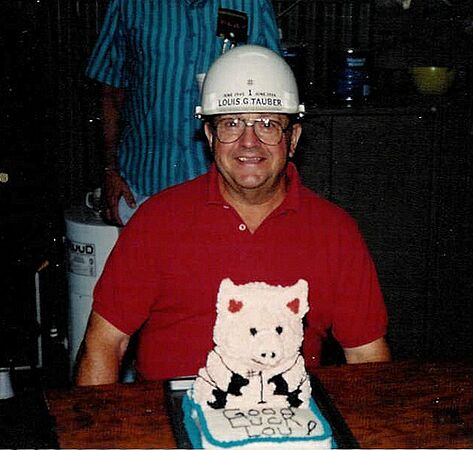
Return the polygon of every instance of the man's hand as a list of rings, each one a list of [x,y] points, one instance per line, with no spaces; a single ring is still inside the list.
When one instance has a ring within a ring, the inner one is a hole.
[[[123,196],[129,207],[136,208],[136,201],[126,181],[122,178],[117,170],[113,170],[107,169],[105,173],[105,196],[106,208],[104,214],[106,220],[123,227],[123,223],[119,215],[118,206],[121,196]]]

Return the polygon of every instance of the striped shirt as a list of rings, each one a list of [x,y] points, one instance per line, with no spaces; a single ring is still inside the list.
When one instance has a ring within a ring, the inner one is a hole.
[[[126,89],[127,93],[123,111],[124,128],[118,151],[118,161],[121,173],[132,189],[143,195],[150,195],[167,187],[195,177],[205,172],[210,162],[207,145],[200,121],[194,118],[194,108],[199,102],[199,91],[196,74],[206,72],[211,64],[222,52],[223,39],[216,36],[218,7],[242,11],[248,15],[248,43],[263,45],[280,52],[277,26],[270,0],[111,0],[101,30],[86,71],[88,76],[105,84]]]

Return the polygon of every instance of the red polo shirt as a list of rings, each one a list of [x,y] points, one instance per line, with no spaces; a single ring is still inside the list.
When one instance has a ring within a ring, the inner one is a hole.
[[[124,229],[108,260],[94,293],[94,310],[122,331],[130,335],[141,328],[137,359],[137,370],[145,379],[158,379],[195,374],[205,363],[207,353],[213,346],[212,338],[217,292],[221,280],[228,277],[238,284],[260,281],[275,285],[293,285],[300,277],[308,281],[310,310],[307,315],[304,352],[308,368],[318,365],[322,338],[329,326],[343,347],[354,347],[366,344],[383,336],[386,331],[386,312],[373,263],[356,224],[344,211],[302,186],[295,168],[291,163],[288,168],[290,183],[287,196],[282,204],[251,234],[235,210],[225,202],[218,189],[216,168],[212,167],[208,174],[156,194],[143,204]]]

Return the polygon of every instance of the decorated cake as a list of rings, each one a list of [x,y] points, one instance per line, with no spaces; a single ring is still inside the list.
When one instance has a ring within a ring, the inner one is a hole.
[[[285,449],[332,448],[331,428],[312,399],[310,382],[300,350],[303,338],[303,318],[308,310],[308,283],[300,279],[296,284],[287,287],[270,285],[263,282],[255,282],[238,285],[227,278],[221,282],[217,298],[217,315],[214,331],[214,349],[209,353],[205,367],[201,368],[192,388],[184,395],[183,406],[185,427],[194,448],[275,448],[279,446]]]

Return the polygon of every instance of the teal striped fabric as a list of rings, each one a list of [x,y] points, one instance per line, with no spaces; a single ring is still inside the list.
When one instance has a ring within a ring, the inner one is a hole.
[[[278,30],[270,0],[111,0],[102,28],[85,73],[91,78],[115,87],[126,88],[128,93],[124,109],[124,132],[119,151],[119,162],[122,174],[132,188],[143,195],[150,195],[167,187],[198,176],[207,170],[210,161],[201,123],[193,117],[195,105],[199,103],[199,95],[196,74],[206,72],[211,63],[221,54],[223,39],[216,36],[217,14],[219,7],[247,12],[249,19],[248,43],[263,45],[280,52]]]

